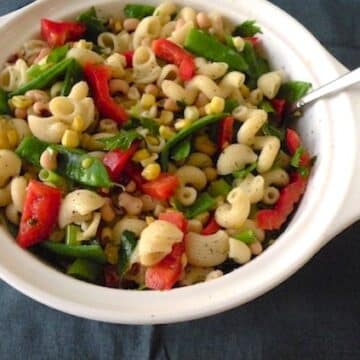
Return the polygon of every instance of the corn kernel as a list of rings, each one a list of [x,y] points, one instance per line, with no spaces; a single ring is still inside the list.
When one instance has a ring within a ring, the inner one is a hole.
[[[82,160],[81,165],[82,168],[86,169],[88,168],[93,164],[94,160],[91,158],[84,158],[86,159]]]
[[[104,250],[107,260],[110,264],[114,264],[114,265],[118,263],[118,246],[114,245],[115,244],[107,243]]]
[[[173,122],[174,118],[174,116],[173,112],[165,110],[162,110],[160,116],[160,123],[164,125],[169,125]]]
[[[195,138],[194,145],[195,149],[200,152],[204,153],[210,156],[214,155],[217,150],[217,148],[215,144],[211,141],[207,135],[200,135]]]
[[[184,111],[184,115],[185,119],[190,119],[188,120],[194,121],[198,119],[199,117],[199,112],[196,106],[187,106]]]
[[[233,37],[232,40],[233,40],[233,44],[235,47],[237,51],[242,52],[244,50],[245,42],[243,38],[239,36],[235,37]]]
[[[225,107],[225,101],[223,98],[216,96],[211,100],[211,102],[205,106],[205,110],[208,115],[213,114],[215,114],[223,112]]]
[[[206,176],[208,181],[210,182],[216,179],[218,175],[216,169],[212,167],[208,167],[204,169],[204,172]]]
[[[140,102],[141,106],[145,109],[149,109],[155,104],[156,100],[154,96],[155,95],[149,94],[144,94],[141,99]]]
[[[92,42],[89,42],[83,39],[80,40],[76,42],[75,42],[73,46],[76,48],[79,48],[91,50],[93,46]]]
[[[168,140],[174,136],[176,134],[170,127],[161,125],[159,129],[159,133],[162,138],[166,140]]]
[[[154,163],[147,165],[143,171],[142,170],[142,175],[146,180],[150,181],[154,180],[160,175],[161,171],[160,165],[157,163]]]
[[[149,225],[155,221],[155,218],[151,216],[147,216],[146,215],[145,220],[147,224],[148,225]]]
[[[189,119],[182,119],[178,121],[174,124],[176,130],[181,130],[191,125],[192,121]]]
[[[74,117],[73,121],[71,126],[73,130],[80,132],[83,132],[81,131],[85,130],[85,122],[82,116],[78,115]]]
[[[133,161],[138,162],[142,161],[150,157],[150,154],[148,150],[146,149],[140,149],[142,150],[138,150],[134,155],[132,159]]]
[[[243,83],[240,87],[240,91],[243,97],[246,98],[250,95],[250,89],[244,84]]]
[[[158,158],[158,154],[157,153],[153,153],[151,156],[144,160],[143,160],[140,162],[141,166],[145,168],[148,165],[155,162]]]
[[[151,136],[146,136],[146,141],[148,144],[156,146],[159,145],[159,139],[157,137]]]
[[[33,103],[33,101],[31,98],[21,95],[17,96],[14,96],[10,101],[11,105],[15,108],[22,109],[26,109],[30,107]]]
[[[76,131],[72,130],[66,130],[62,138],[61,142],[63,146],[71,148],[75,148],[79,146],[80,142],[79,134]]]

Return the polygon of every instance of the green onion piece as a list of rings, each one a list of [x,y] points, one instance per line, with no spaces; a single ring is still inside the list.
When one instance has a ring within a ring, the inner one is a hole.
[[[0,114],[3,115],[7,115],[11,114],[11,111],[8,102],[8,94],[4,90],[0,88]]]
[[[189,207],[185,208],[184,212],[186,217],[190,219],[195,217],[207,211],[213,209],[216,204],[216,200],[207,193],[203,193],[198,196],[198,197],[194,204]]]
[[[46,182],[51,184],[57,187],[62,188],[67,187],[67,183],[65,179],[54,172],[49,170],[43,169],[39,172],[39,178],[42,182]]]
[[[239,102],[237,100],[233,99],[226,99],[225,101],[225,105],[224,112],[227,113],[232,114],[233,110],[238,106],[239,106]]]
[[[94,283],[96,283],[99,279],[101,275],[102,271],[102,266],[98,264],[85,259],[76,259],[75,262],[70,265],[67,270],[67,274],[71,276],[76,278]]]
[[[101,264],[105,264],[107,262],[105,254],[102,248],[99,244],[85,245],[69,245],[62,243],[57,243],[49,241],[41,243],[41,246],[53,253],[61,256],[73,258],[78,258],[90,260],[94,261]]]
[[[74,62],[69,66],[65,75],[65,77],[63,87],[61,93],[62,96],[68,96],[70,93],[73,86],[77,83],[83,79],[83,71],[81,66],[75,59]]]
[[[246,230],[234,236],[231,236],[237,240],[241,241],[248,245],[249,245],[257,241],[257,238],[253,230]]]
[[[265,123],[263,127],[262,126],[262,131],[265,136],[274,136],[278,138],[279,138],[280,141],[283,141],[285,138],[285,129],[283,128],[279,128],[274,126],[269,123]]]
[[[125,17],[130,18],[135,18],[140,20],[144,18],[145,17],[153,15],[154,11],[155,11],[155,7],[149,5],[137,4],[127,4],[124,8],[124,13]]]
[[[79,226],[72,224],[71,224],[66,227],[66,240],[65,240],[67,245],[80,245],[80,243],[78,240],[78,235],[80,234],[81,230]]]
[[[119,256],[119,265],[118,267],[120,276],[121,276],[129,270],[129,266],[131,257],[135,249],[137,244],[137,240],[136,236],[133,232],[126,230],[121,234],[121,245],[119,251],[120,251]]]
[[[233,172],[232,175],[237,179],[242,179],[246,177],[248,175],[253,171],[255,170],[257,166],[257,162],[254,162],[254,163],[246,167],[245,168],[238,171]]]
[[[59,62],[65,58],[69,49],[69,45],[63,45],[65,46],[55,48],[51,51],[47,58],[46,63],[49,64],[54,64]]]
[[[303,147],[299,147],[295,152],[292,158],[291,157],[290,165],[296,168],[298,168],[300,164],[301,156],[302,156],[304,152],[304,148]]]
[[[230,47],[222,43],[213,36],[209,34],[199,30],[195,29],[191,29],[188,33],[185,40],[184,47],[189,51],[208,60],[216,62],[223,62],[227,63],[232,70],[237,70],[243,72],[247,72],[248,68],[248,65],[242,54],[238,53],[237,51]]]
[[[223,179],[219,179],[212,182],[209,187],[208,190],[211,196],[215,197],[221,196],[226,197],[229,192],[230,192],[232,188],[229,184],[228,182],[227,182]]]
[[[176,146],[174,148],[172,152],[171,158],[176,161],[180,161],[184,160],[190,155],[191,149],[191,143],[190,139],[189,139],[180,143]]]

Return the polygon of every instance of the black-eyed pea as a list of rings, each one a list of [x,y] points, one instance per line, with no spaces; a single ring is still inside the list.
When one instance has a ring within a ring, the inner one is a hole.
[[[143,205],[143,209],[142,209],[144,212],[153,211],[155,208],[157,204],[156,203],[152,197],[148,195],[145,194],[141,196],[141,198]]]
[[[50,149],[46,149],[41,155],[40,159],[40,163],[41,167],[47,170],[52,171],[56,169],[57,167],[57,156],[56,152]]]
[[[115,218],[116,215],[114,209],[112,208],[110,199],[107,199],[107,200],[103,206],[101,207],[100,212],[102,219],[106,222],[112,222]]]
[[[252,255],[256,256],[262,253],[263,249],[262,244],[258,241],[257,241],[253,243],[249,246],[251,251]]]
[[[126,184],[125,191],[128,193],[134,193],[136,190],[137,189],[136,184],[132,179],[127,185]]]
[[[125,209],[126,213],[130,215],[138,215],[142,212],[143,204],[142,200],[139,198],[132,196],[129,194],[125,192],[124,192],[119,195],[118,200],[118,206]]]
[[[210,19],[207,14],[203,12],[199,12],[196,17],[196,20],[198,25],[200,29],[206,29],[210,28],[212,24]]]
[[[132,32],[135,31],[140,22],[138,19],[134,18],[129,18],[124,20],[123,25],[124,30],[128,32]]]

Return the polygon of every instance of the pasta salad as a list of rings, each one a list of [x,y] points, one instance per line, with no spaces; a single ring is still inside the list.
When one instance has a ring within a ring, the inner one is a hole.
[[[273,243],[286,226],[306,187],[313,160],[295,130],[290,127],[294,116],[287,111],[288,105],[302,97],[312,85],[301,81],[287,81],[283,71],[272,70],[262,53],[261,29],[252,19],[235,26],[217,13],[206,13],[167,2],[157,6],[129,4],[117,15],[106,20],[92,7],[72,21],[41,20],[41,38],[27,41],[18,52],[10,57],[0,73],[0,221],[16,238],[17,243],[68,275],[93,283],[114,288],[164,290],[214,279],[247,263]]]

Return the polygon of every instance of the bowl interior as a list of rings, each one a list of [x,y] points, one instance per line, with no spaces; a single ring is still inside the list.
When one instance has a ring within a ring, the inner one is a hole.
[[[245,302],[263,293],[288,277],[308,260],[327,240],[324,235],[345,197],[353,170],[355,147],[353,119],[346,96],[338,95],[328,100],[320,101],[306,110],[305,116],[298,122],[297,126],[309,151],[317,156],[317,161],[305,196],[296,214],[287,229],[275,243],[258,258],[218,280],[165,292],[139,292],[109,289],[81,282],[59,273],[16,245],[13,239],[1,229],[0,276],[10,284],[31,297],[50,306],[75,315],[112,322],[131,323],[160,323],[191,319],[222,311]],[[309,81],[316,87],[334,78],[338,75],[326,53],[312,36],[289,16],[264,0],[238,1],[223,0],[220,5],[202,0],[189,0],[181,3],[199,10],[217,11],[236,23],[246,19],[257,19],[263,30],[263,44],[274,69],[283,69],[290,78]],[[87,0],[67,1],[46,0],[34,4],[1,28],[0,48],[7,50],[0,53],[1,64],[28,39],[38,35],[39,19],[43,17],[70,19],[90,6]],[[126,1],[93,0],[91,4],[97,7],[105,16],[120,14]]]

